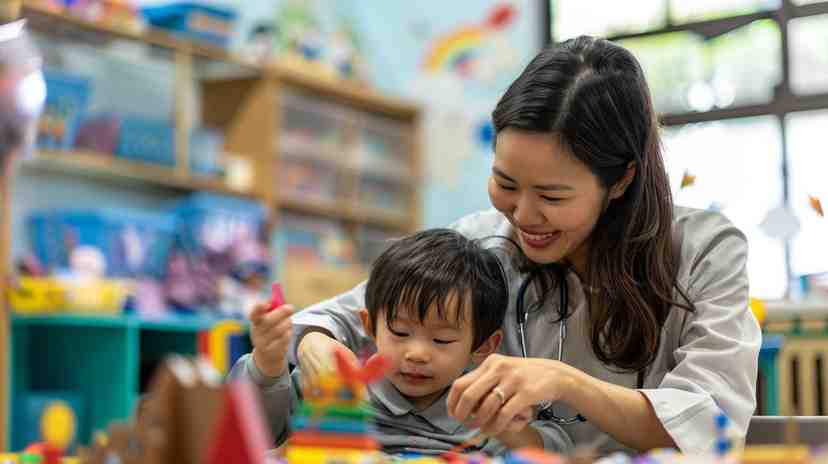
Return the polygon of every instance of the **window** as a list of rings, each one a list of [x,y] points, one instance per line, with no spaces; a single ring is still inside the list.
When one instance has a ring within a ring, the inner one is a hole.
[[[774,89],[781,81],[781,38],[777,24],[770,20],[759,20],[721,36],[707,40],[693,32],[677,32],[623,40],[618,42],[634,53],[641,63],[652,91],[655,107],[661,113],[672,113],[694,111],[707,111],[714,108],[725,108],[736,105],[767,103],[772,99]]]
[[[670,0],[670,9],[673,21],[677,23],[718,19],[730,16],[740,15],[754,13],[760,11],[775,9],[779,7],[780,0],[695,0],[691,1],[683,0]]]
[[[693,124],[668,128],[664,132],[665,161],[673,188],[674,202],[679,205],[703,209],[714,209],[721,212],[746,234],[750,246],[748,267],[753,297],[778,298],[784,295],[786,282],[784,243],[768,236],[758,227],[766,216],[769,206],[777,206],[783,203],[783,182],[779,173],[782,162],[780,129],[774,117],[758,117]],[[679,190],[684,172],[692,174],[696,179],[692,186]],[[715,148],[711,147],[710,140],[716,141]]]
[[[828,127],[828,111],[817,111],[790,114],[786,120],[788,132],[787,143],[789,178],[789,196],[791,208],[800,220],[801,230],[792,242],[791,253],[791,264],[792,272],[798,275],[828,271],[828,247],[825,242],[828,238],[828,223],[810,207],[809,196],[820,198],[828,207],[828,151],[825,147],[824,137]]]
[[[654,104],[659,112],[688,112],[692,106],[690,102],[691,89],[705,82],[704,44],[700,38],[685,31],[654,36],[618,41],[624,46],[634,53],[641,63],[650,86]]]
[[[828,127],[828,19],[828,1],[798,0],[716,0],[647,2],[640,12],[636,3],[624,3],[626,10],[616,14],[609,11],[601,0],[554,0],[555,25],[566,25],[552,31],[552,37],[572,36],[589,31],[619,42],[636,54],[645,72],[664,131],[665,159],[674,188],[676,204],[719,209],[747,234],[750,250],[748,267],[753,297],[783,297],[790,282],[798,275],[828,271],[828,247],[822,242],[828,235],[828,218],[819,217],[810,204],[810,196],[820,199],[828,213],[828,154],[823,139]],[[771,238],[760,226],[767,215],[781,206],[788,208],[799,222],[799,233],[788,239]],[[697,177],[694,185],[677,191],[685,171]],[[597,10],[607,19],[599,29],[587,14]],[[783,31],[788,35],[788,48],[782,46]],[[575,7],[582,16],[566,16]]]
[[[568,1],[553,1],[551,7],[556,40],[563,40],[584,34],[589,35],[604,36],[632,32],[636,32],[664,26],[665,9],[666,5],[663,0],[637,0],[636,8],[630,8],[626,2],[602,2],[598,8],[594,2],[573,0]]]
[[[798,18],[790,22],[790,38],[789,45],[792,58],[791,81],[792,90],[799,94],[806,94],[828,92],[828,43],[828,15]]]
[[[781,51],[781,35],[777,23],[772,20],[759,20],[731,32],[712,39],[708,43],[708,84],[716,98],[716,107],[722,108],[732,106],[770,102],[773,96],[774,89],[782,80]]]

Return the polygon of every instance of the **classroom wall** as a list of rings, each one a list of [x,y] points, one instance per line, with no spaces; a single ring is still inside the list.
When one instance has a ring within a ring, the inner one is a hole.
[[[490,112],[503,92],[540,48],[541,26],[539,2],[532,0],[476,0],[472,2],[448,2],[444,0],[422,0],[415,2],[376,2],[365,0],[258,0],[212,0],[214,4],[235,7],[239,13],[234,48],[240,50],[254,25],[274,17],[286,6],[299,7],[317,20],[323,37],[330,37],[343,24],[353,30],[366,61],[371,82],[383,92],[411,99],[425,106],[424,137],[426,176],[423,191],[423,227],[446,225],[464,215],[489,206],[485,186],[491,163],[491,142],[486,136]],[[430,68],[423,64],[433,47],[443,47],[449,59],[437,60],[438,66]],[[508,10],[513,17],[501,24],[491,24],[492,15]],[[144,5],[158,4],[161,0],[141,0]],[[460,66],[451,58],[467,57]]]
[[[323,34],[330,34],[344,23],[353,29],[366,63],[369,80],[382,92],[414,100],[426,108],[423,124],[423,148],[425,176],[422,191],[422,226],[445,226],[465,214],[489,207],[486,184],[492,158],[489,115],[499,97],[539,48],[540,34],[537,2],[530,0],[478,0],[471,9],[469,3],[423,0],[416,3],[330,0],[298,1],[317,19]],[[150,54],[140,46],[126,44],[106,54],[94,48],[66,47],[50,42],[41,45],[49,63],[91,77],[95,80],[90,111],[107,110],[163,118],[172,115],[174,70],[166,59]],[[70,205],[77,207],[126,207],[139,210],[153,210],[168,204],[175,199],[168,195],[136,189],[129,190],[76,177],[54,176],[23,172],[16,179],[13,227],[13,237],[24,238],[23,217],[26,212],[45,207]],[[289,0],[227,0],[211,2],[236,8],[239,14],[233,48],[242,51],[245,38],[255,24],[272,19]],[[448,51],[430,67],[423,63],[436,46]],[[495,27],[490,23],[492,15],[506,9],[511,17]],[[14,240],[12,256],[20,256],[27,247],[25,240]],[[163,3],[158,0],[141,0],[143,6]]]

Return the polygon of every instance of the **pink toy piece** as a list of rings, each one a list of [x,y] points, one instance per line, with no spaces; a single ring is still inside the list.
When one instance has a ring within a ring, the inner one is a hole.
[[[272,294],[271,299],[270,306],[268,311],[271,311],[285,304],[285,299],[283,291],[281,285],[278,283],[272,283]]]

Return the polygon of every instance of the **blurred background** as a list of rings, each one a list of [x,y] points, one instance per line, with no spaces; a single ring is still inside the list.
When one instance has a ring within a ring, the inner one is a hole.
[[[644,66],[663,128],[665,155],[676,204],[721,211],[748,235],[751,303],[767,334],[761,360],[759,414],[828,414],[828,248],[822,242],[828,235],[821,200],[828,198],[825,132],[828,121],[828,2],[797,0],[638,0],[632,3],[589,0],[494,0],[386,2],[343,0],[169,1],[151,0],[1,0],[0,15],[24,18],[43,56],[47,96],[34,153],[18,161],[2,206],[7,240],[0,244],[8,310],[0,318],[0,448],[19,449],[38,438],[38,420],[45,404],[57,397],[73,406],[82,444],[110,420],[127,417],[162,357],[169,352],[206,355],[221,373],[249,348],[244,317],[252,302],[268,298],[272,281],[280,281],[289,302],[302,307],[344,291],[366,277],[368,266],[388,239],[425,227],[445,226],[463,215],[490,207],[485,189],[492,159],[491,109],[509,84],[543,45],[587,33],[612,39],[633,51]]]

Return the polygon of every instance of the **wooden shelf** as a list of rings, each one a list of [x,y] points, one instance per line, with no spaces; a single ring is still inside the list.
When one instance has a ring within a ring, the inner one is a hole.
[[[281,161],[291,163],[303,163],[308,162],[321,165],[328,166],[338,171],[354,176],[362,178],[368,178],[401,185],[406,188],[411,188],[417,184],[417,180],[405,173],[373,168],[367,165],[358,165],[354,163],[345,162],[328,156],[316,154],[319,153],[309,150],[300,150],[294,151],[281,151]]]
[[[408,231],[411,227],[406,216],[386,212],[378,209],[358,207],[342,202],[326,202],[318,200],[300,199],[294,196],[287,196],[281,195],[278,200],[278,206],[287,210],[305,214],[322,216],[384,228],[404,231]]]
[[[21,16],[27,19],[31,28],[55,35],[63,33],[90,33],[106,38],[131,40],[216,61],[231,63],[263,75],[272,76],[288,85],[333,99],[346,104],[382,113],[395,118],[407,120],[416,118],[420,112],[417,106],[405,101],[381,95],[373,89],[350,82],[333,78],[326,78],[316,73],[304,71],[277,61],[266,65],[256,63],[240,55],[215,46],[179,38],[165,31],[147,26],[143,31],[129,31],[75,17],[65,13],[56,12],[27,1],[22,9]]]
[[[29,25],[32,29],[58,35],[62,33],[91,33],[107,39],[124,39],[148,44],[174,51],[182,52],[209,59],[233,63],[244,67],[259,68],[256,64],[237,55],[231,53],[219,47],[179,38],[172,34],[156,28],[146,27],[141,31],[132,31],[124,29],[118,29],[107,24],[84,20],[63,12],[56,12],[29,1],[24,3],[21,16],[27,19]]]
[[[329,78],[296,69],[277,62],[266,66],[266,70],[284,84],[347,105],[383,114],[396,119],[407,120],[413,120],[418,117],[420,111],[418,107],[406,101],[381,95],[373,89],[346,81]]]
[[[116,314],[106,315],[63,312],[58,313],[37,315],[10,314],[13,326],[67,326],[97,328],[136,328],[144,330],[183,332],[196,332],[209,329],[217,323],[228,320],[211,316],[180,314],[171,313],[155,318],[146,318],[130,315]],[[240,321],[245,325],[245,321]]]
[[[204,191],[251,198],[256,198],[254,191],[244,191],[232,188],[219,179],[205,178],[177,171],[172,168],[120,159],[107,154],[79,151],[59,151],[41,150],[30,159],[22,160],[22,168],[35,172],[69,173],[101,180],[122,181],[137,183],[145,186],[182,191]]]

